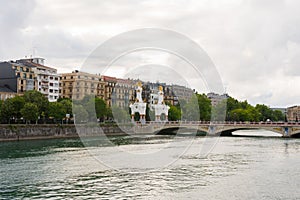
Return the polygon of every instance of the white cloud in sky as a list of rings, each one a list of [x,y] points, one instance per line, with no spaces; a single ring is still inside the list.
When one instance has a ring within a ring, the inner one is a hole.
[[[0,60],[6,60],[17,59],[32,54],[46,58],[46,64],[57,67],[61,73],[80,68],[88,55],[103,42],[115,35],[134,29],[149,27],[168,29],[182,33],[198,43],[208,54],[216,66],[229,94],[241,100],[247,99],[252,104],[263,103],[273,106],[285,106],[300,104],[300,93],[298,89],[300,82],[300,16],[299,11],[300,1],[296,0],[175,0],[164,1],[154,0],[149,1],[143,0],[135,0],[131,1],[121,0],[112,1],[104,0],[71,1],[61,0],[25,0],[21,1],[0,1],[0,23],[1,31]]]

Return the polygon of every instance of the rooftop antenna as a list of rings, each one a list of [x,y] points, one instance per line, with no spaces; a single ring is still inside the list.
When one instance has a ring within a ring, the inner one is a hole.
[[[35,57],[36,50],[36,46],[33,46],[33,42],[32,45],[32,56]]]

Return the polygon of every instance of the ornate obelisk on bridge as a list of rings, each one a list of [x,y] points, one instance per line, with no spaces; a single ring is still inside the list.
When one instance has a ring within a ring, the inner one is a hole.
[[[142,99],[142,86],[141,82],[139,82],[137,83],[136,92],[136,98],[134,103],[129,106],[131,109],[131,116],[132,122],[135,122],[134,117],[135,113],[139,113],[140,117],[139,121],[143,124],[147,123],[146,122],[146,104]]]
[[[158,99],[157,104],[152,105],[153,110],[154,108],[155,114],[155,121],[161,121],[161,115],[164,114],[165,118],[163,121],[168,121],[168,111],[170,108],[169,106],[165,104],[164,99],[163,87],[161,86],[159,86],[158,89],[158,97],[157,97]]]

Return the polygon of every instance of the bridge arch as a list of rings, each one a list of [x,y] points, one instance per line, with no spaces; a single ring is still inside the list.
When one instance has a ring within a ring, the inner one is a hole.
[[[291,135],[290,136],[294,138],[300,138],[300,131],[298,131],[291,133]]]
[[[283,135],[283,134],[282,130],[277,129],[273,127],[250,127],[252,128],[246,127],[235,127],[225,128],[225,127],[222,129],[220,129],[216,131],[216,134],[222,136],[231,136],[233,132],[241,130],[264,130],[273,132],[278,134]]]
[[[178,125],[178,126],[167,127],[163,127],[155,132],[155,134],[172,134],[170,135],[174,134],[174,135],[176,134],[175,131],[183,131],[181,132],[192,131],[203,132],[204,134],[208,134],[208,130],[204,128],[200,127],[187,127]]]
[[[281,129],[274,127],[238,127],[214,126],[216,127],[215,131],[215,135],[226,136],[232,136],[232,133],[236,131],[243,130],[263,130],[270,131],[277,134],[283,135],[283,131]],[[197,131],[202,132],[206,134],[210,133],[209,132],[208,128],[203,126],[199,126],[195,125],[195,126],[176,125],[174,126],[161,127],[161,128],[156,130],[156,134],[177,134],[174,132],[179,130],[182,131]],[[300,137],[300,129],[299,132],[295,133],[295,135],[299,135]]]

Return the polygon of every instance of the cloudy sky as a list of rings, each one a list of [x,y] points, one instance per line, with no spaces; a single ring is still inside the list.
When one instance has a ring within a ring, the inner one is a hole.
[[[140,0],[92,0],[80,1],[48,0],[38,1],[24,0],[16,1],[2,0],[0,4],[0,39],[0,60],[12,60],[31,55],[45,57],[47,65],[57,67],[60,72],[66,72],[80,68],[90,54],[105,41],[116,35],[135,29],[151,27],[166,29],[181,33],[197,43],[208,55],[216,66],[227,92],[232,96],[241,100],[247,99],[251,104],[262,103],[275,107],[282,107],[300,104],[300,37],[300,1],[296,0],[176,0],[169,1],[153,0],[144,1]]]

